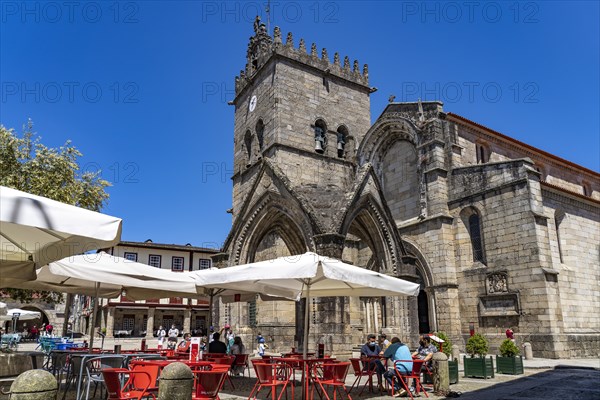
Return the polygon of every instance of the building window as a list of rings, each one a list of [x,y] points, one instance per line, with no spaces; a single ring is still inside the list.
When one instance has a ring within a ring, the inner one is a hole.
[[[327,142],[327,129],[326,125],[324,121],[318,118],[314,125],[314,129],[315,151],[318,153],[324,153],[326,148]]]
[[[476,151],[477,163],[481,164],[489,162],[490,155],[490,151],[487,145],[486,145],[482,143],[477,143],[476,146]]]
[[[199,268],[200,270],[207,269],[211,268],[211,260],[209,259],[199,259]]]
[[[479,214],[475,212],[468,217],[469,232],[473,256],[473,262],[480,262],[485,264],[485,260],[483,248],[483,244],[481,232],[481,223]]]
[[[169,304],[183,304],[183,298],[181,297],[171,297],[169,300]]]
[[[123,316],[122,325],[122,330],[132,330],[134,329],[135,321],[135,316],[133,315],[125,315]]]
[[[257,323],[257,313],[256,300],[247,303],[248,305],[248,325],[252,327],[256,327]]]
[[[264,140],[264,124],[262,119],[259,119],[256,125],[256,132],[259,148],[262,152]]]
[[[344,151],[348,135],[348,131],[346,127],[342,125],[342,126],[338,127],[337,132],[337,154],[338,158],[344,158],[345,154],[345,152]]]
[[[149,257],[148,264],[153,267],[160,268],[161,268],[161,255],[149,255]]]
[[[137,257],[138,257],[137,253],[129,252],[125,252],[124,254],[124,258],[130,261],[132,261],[137,262]]]
[[[591,197],[592,194],[591,185],[589,182],[584,182],[586,181],[582,182],[583,192],[584,195],[590,197]]]
[[[172,257],[172,271],[181,272],[184,270],[184,259],[183,257],[179,257],[176,256]]]
[[[251,166],[252,154],[252,135],[250,130],[247,130],[244,137],[244,144],[246,149],[247,157],[247,167]]]
[[[162,325],[165,330],[168,331],[173,324],[174,322],[174,316],[172,315],[164,315],[162,321]]]

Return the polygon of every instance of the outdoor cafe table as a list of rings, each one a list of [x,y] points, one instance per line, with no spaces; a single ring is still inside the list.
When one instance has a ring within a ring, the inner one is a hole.
[[[318,358],[311,357],[303,358],[300,356],[298,357],[273,357],[272,359],[274,362],[285,363],[292,366],[298,365],[302,366],[302,398],[307,400],[309,387],[312,382],[312,378],[311,371],[314,365],[318,363],[331,362],[336,362],[336,359],[332,357]]]

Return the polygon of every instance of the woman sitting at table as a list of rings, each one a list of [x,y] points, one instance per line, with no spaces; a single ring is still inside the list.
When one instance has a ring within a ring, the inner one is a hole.
[[[180,353],[189,353],[190,349],[191,340],[191,336],[190,333],[185,333],[183,337],[183,339],[177,346],[176,351]]]

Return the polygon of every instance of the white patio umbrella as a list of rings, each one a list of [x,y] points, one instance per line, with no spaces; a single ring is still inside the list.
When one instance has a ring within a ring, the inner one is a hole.
[[[243,284],[254,285],[262,288],[262,293],[273,296],[289,297],[290,292],[294,293],[296,300],[305,297],[309,305],[311,297],[336,296],[390,296],[403,295],[414,296],[418,295],[420,286],[414,283],[348,264],[338,260],[321,256],[315,253],[308,252],[302,255],[276,258],[277,259],[235,266],[214,271],[199,271],[211,273],[205,274],[198,274],[198,281],[205,287],[218,287],[225,288]],[[308,336],[309,307],[305,307],[305,323],[303,352],[306,357]]]
[[[264,300],[295,300],[299,294],[295,291],[282,288],[269,288],[265,285],[246,281],[227,283],[222,281],[223,269],[211,268],[210,269],[200,270],[185,273],[195,280],[199,292],[202,291],[209,300],[209,316],[208,325],[212,326],[212,311],[215,298],[219,297],[224,303],[253,301],[258,294]]]
[[[37,279],[32,281],[16,283],[17,288],[41,290],[45,290],[92,295],[96,298],[100,297],[113,298],[125,291],[128,298],[136,300],[152,298],[177,297],[203,297],[203,292],[198,292],[195,281],[187,275],[158,268],[101,252],[68,257],[62,260],[51,263],[37,271]],[[92,328],[95,324],[95,319],[98,301],[96,299],[92,316]],[[93,334],[90,338],[90,347],[93,347]]]
[[[41,318],[41,313],[39,312],[14,308],[16,309],[11,309],[7,310],[6,315],[0,316],[0,321],[11,320],[15,314],[19,314],[19,320],[23,321],[26,320],[32,320],[36,319]]]
[[[16,281],[36,279],[35,269],[52,262],[74,254],[80,254],[97,249],[111,247],[120,241],[122,220],[118,218],[66,204],[6,187],[0,185],[0,287],[9,287]]]

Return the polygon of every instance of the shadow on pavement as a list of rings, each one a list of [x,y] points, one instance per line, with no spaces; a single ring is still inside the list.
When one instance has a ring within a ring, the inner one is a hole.
[[[500,383],[484,388],[462,393],[459,398],[466,400],[509,400],[530,399],[593,400],[600,399],[600,370],[585,368],[573,368],[560,366],[555,369]]]

